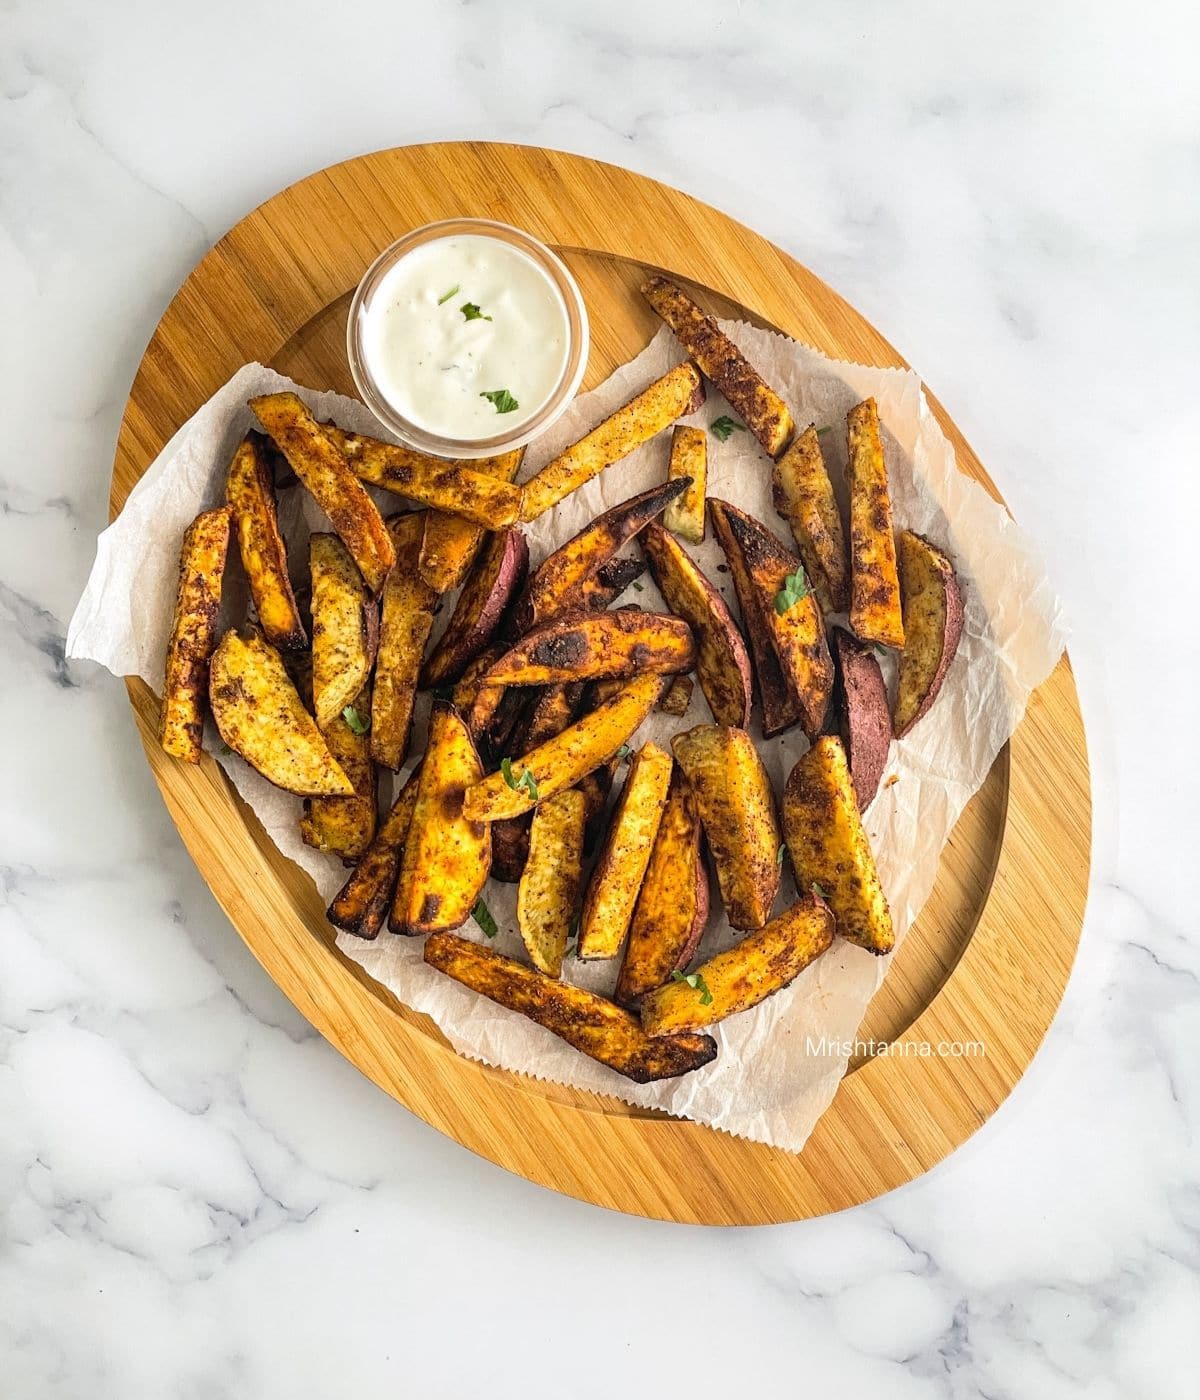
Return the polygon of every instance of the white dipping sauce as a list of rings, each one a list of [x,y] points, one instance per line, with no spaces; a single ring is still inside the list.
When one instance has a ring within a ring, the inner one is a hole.
[[[477,234],[434,239],[404,255],[386,274],[370,299],[362,327],[362,352],[379,391],[399,414],[429,433],[461,440],[477,440],[513,432],[537,413],[557,388],[567,363],[569,321],[563,298],[547,274],[524,252],[500,240]]]

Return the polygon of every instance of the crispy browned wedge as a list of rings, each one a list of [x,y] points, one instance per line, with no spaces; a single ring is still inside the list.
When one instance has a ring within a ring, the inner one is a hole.
[[[450,621],[422,670],[421,683],[423,688],[439,687],[457,680],[470,662],[489,642],[499,626],[509,603],[524,585],[528,568],[528,547],[521,529],[508,529],[491,534],[458,598]]]
[[[415,935],[460,927],[470,915],[487,880],[491,859],[490,827],[463,816],[463,794],[482,774],[482,767],[466,724],[451,706],[440,701],[434,705],[430,718],[428,742],[411,822],[407,835],[389,925],[394,933]]]
[[[707,922],[709,903],[708,877],[702,855],[702,829],[698,811],[686,778],[676,769],[637,901],[614,997],[619,1004],[635,1009],[645,993],[668,982],[673,971],[684,969],[693,957]]]
[[[484,649],[465,669],[451,692],[451,703],[466,720],[477,743],[485,731],[494,713],[494,701],[497,705],[503,694],[503,687],[483,687],[483,679],[491,664],[508,649],[505,643],[499,641]],[[480,709],[476,714],[477,701]]]
[[[784,800],[784,829],[798,888],[818,887],[834,915],[839,933],[848,940],[880,956],[891,951],[895,943],[893,924],[861,818],[842,743],[836,736],[826,736],[817,740],[795,765],[787,783]]]
[[[252,398],[249,405],[264,429],[283,453],[294,472],[327,516],[352,555],[373,595],[379,593],[395,559],[393,544],[378,509],[335,445],[298,396],[289,391]]]
[[[893,721],[894,733],[901,738],[925,715],[937,697],[961,639],[964,622],[963,600],[954,568],[948,557],[916,533],[905,531],[899,537],[899,574],[903,599],[904,649],[901,654]]]
[[[410,826],[418,789],[420,769],[418,764],[403,786],[390,811],[380,824],[374,839],[327,910],[327,919],[335,927],[365,939],[376,939],[392,903],[402,852]]]
[[[382,597],[380,632],[371,718],[371,750],[374,761],[396,771],[405,759],[410,741],[413,706],[425,645],[431,629],[437,597],[420,576],[418,562],[423,529],[423,511],[393,517],[388,523],[397,556],[397,566],[389,578]]]
[[[681,718],[689,708],[693,691],[693,683],[689,677],[681,675],[675,677],[656,707],[659,712]]]
[[[521,517],[526,522],[533,520],[614,463],[620,460],[676,420],[699,409],[706,398],[698,369],[687,361],[669,371],[537,472],[525,485]]]
[[[528,855],[520,880],[516,910],[519,929],[532,964],[549,977],[559,977],[581,883],[587,799],[578,789],[569,789],[547,800],[533,813],[529,836]]]
[[[705,500],[707,488],[707,433],[701,428],[677,424],[673,430],[668,470],[668,480],[687,476],[691,483],[683,494],[670,503],[663,515],[663,525],[673,533],[696,544],[702,543],[705,535]]]
[[[166,656],[163,700],[160,725],[160,744],[168,754],[194,764],[200,761],[210,665],[216,641],[216,630],[230,527],[230,512],[227,506],[199,514],[189,525],[182,542],[173,625]]]
[[[737,930],[758,929],[768,920],[781,874],[778,858],[780,836],[769,779],[751,737],[742,729],[714,726],[698,726],[673,738],[672,749],[693,793],[709,845],[729,923]]]
[[[629,926],[666,803],[673,761],[669,753],[649,742],[632,758],[626,780],[615,810],[603,848],[592,873],[584,903],[577,946],[577,956],[584,960],[612,958],[619,952]]]
[[[225,501],[231,507],[240,554],[259,623],[269,641],[282,651],[302,649],[308,642],[288,573],[286,548],[278,524],[276,495],[271,460],[276,454],[265,449],[269,440],[257,432],[249,432],[236,449],[228,472]]]
[[[615,757],[585,776],[576,786],[584,794],[587,805],[585,836],[585,855],[589,855],[595,850],[606,827],[607,805],[614,777],[621,760]]]
[[[616,696],[582,717],[554,738],[534,748],[511,765],[511,782],[501,770],[468,788],[463,810],[472,820],[489,822],[516,816],[532,809],[538,802],[579,782],[584,776],[607,761],[627,742],[657,702],[664,684],[660,676],[648,675],[635,678]]]
[[[641,1003],[642,1027],[652,1036],[700,1029],[755,1006],[786,986],[832,944],[835,920],[823,901],[809,893],[757,931],[703,964],[686,979],[674,979],[647,993]]]
[[[584,606],[583,587],[606,566],[620,548],[641,531],[674,499],[687,488],[686,480],[680,478],[654,487],[615,506],[546,558],[533,574],[516,610],[516,626],[523,632],[569,610]]]
[[[710,1062],[717,1054],[716,1042],[707,1035],[648,1037],[634,1016],[596,994],[544,974],[453,934],[434,934],[424,945],[424,961],[448,976],[497,1003],[528,1017],[580,1051],[636,1083],[646,1083],[686,1074]]]
[[[627,610],[553,621],[527,634],[493,665],[487,677],[488,684],[541,685],[600,677],[629,677],[640,673],[674,674],[688,670],[695,663],[695,644],[688,623],[674,616]]]
[[[755,596],[751,607],[742,609],[752,635],[757,626],[767,631],[766,646],[773,650],[788,696],[798,711],[800,723],[810,737],[821,731],[833,692],[834,668],[825,637],[823,618],[814,593],[810,590],[801,560],[760,523],[727,502],[712,501],[714,527],[728,560],[733,552],[740,556],[740,570],[730,561],[735,581],[742,569]]]
[[[847,474],[849,497],[851,592],[850,627],[860,639],[898,648],[904,646],[904,629],[888,479],[876,402],[870,397],[851,410],[847,417],[849,452]]]
[[[522,495],[521,488],[472,467],[426,456],[413,450],[344,431],[328,425],[323,430],[342,453],[357,480],[399,494],[409,500],[467,520],[488,529],[498,529],[514,524],[519,516]]]
[[[612,559],[581,585],[579,590],[580,604],[584,611],[603,611],[645,572],[646,566],[643,560],[629,557],[621,557]]]
[[[846,611],[850,603],[849,571],[842,519],[822,452],[816,427],[810,425],[777,461],[773,470],[773,496],[776,509],[789,523],[806,570],[824,607],[832,611]]]
[[[779,395],[769,387],[741,352],[708,315],[679,287],[664,277],[654,276],[645,283],[642,290],[653,308],[672,330],[688,355],[696,361],[703,374],[716,385],[769,455],[774,459],[785,449],[793,436],[795,425],[791,413]]]
[[[354,795],[343,797],[306,797],[299,827],[302,840],[310,847],[339,857],[347,863],[353,863],[365,853],[375,834],[377,817],[376,772],[370,757],[366,721],[370,713],[370,689],[369,684],[354,700],[351,713],[362,732],[358,732],[348,718],[339,713],[322,730],[330,752],[354,787]]]
[[[354,787],[334,758],[289,676],[279,653],[256,631],[241,637],[233,628],[225,634],[212,657],[208,689],[213,715],[223,741],[276,786],[301,795],[352,796]]]
[[[421,577],[438,593],[448,592],[462,585],[482,545],[486,532],[483,527],[459,516],[431,509],[427,514],[420,560]],[[475,471],[503,482],[514,482],[524,453],[519,450],[494,457],[474,460],[460,464]]]
[[[650,524],[640,538],[656,583],[668,607],[690,624],[696,638],[698,649],[696,675],[716,722],[742,727],[749,723],[752,693],[751,668],[745,642],[721,595],[678,542],[657,523]]]
[[[312,592],[312,682],[314,713],[320,728],[328,727],[365,687],[374,664],[379,635],[379,610],[376,602],[344,543],[334,534],[317,533],[310,536],[310,568]]]

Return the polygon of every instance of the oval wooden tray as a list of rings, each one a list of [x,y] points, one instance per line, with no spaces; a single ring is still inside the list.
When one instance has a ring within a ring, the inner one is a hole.
[[[964,815],[945,853],[934,892],[867,1014],[863,1040],[985,1042],[983,1058],[876,1058],[856,1063],[800,1156],[613,1101],[481,1066],[458,1057],[428,1019],[403,1007],[334,948],[315,889],[304,874],[281,857],[209,757],[196,769],[167,760],[155,744],[158,700],[137,680],[128,687],[152,770],[185,843],[234,925],[274,980],[323,1035],[396,1099],[462,1144],[535,1182],[622,1211],[684,1222],[743,1224],[795,1220],[851,1206],[911,1180],[963,1142],[1000,1104],[1029,1063],[1059,1003],[1079,937],[1089,874],[1090,800],[1085,743],[1072,673],[1064,657]],[[685,281],[718,313],[748,316],[841,358],[887,366],[905,362],[867,322],[807,270],[748,228],[670,188],[620,168],[549,150],[477,142],[405,147],[362,157],[311,176],[271,199],[232,229],[193,270],[161,320],[137,373],[119,435],[110,502],[113,515],[172,433],[245,362],[260,359],[310,385],[352,391],[343,348],[349,294],[378,250],[412,226],[455,215],[483,215],[522,226],[561,251],[579,280],[591,312],[593,343],[585,389],[640,350],[658,327],[635,287],[648,266]],[[963,471],[996,490],[945,412],[931,399]]]

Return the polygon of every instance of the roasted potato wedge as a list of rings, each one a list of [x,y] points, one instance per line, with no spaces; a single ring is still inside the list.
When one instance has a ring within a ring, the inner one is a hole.
[[[273,784],[289,792],[307,796],[353,796],[354,787],[333,756],[315,722],[309,714],[278,653],[255,631],[243,636],[232,629],[225,634],[213,655],[209,679],[209,693],[213,715],[223,741]]]
[[[317,533],[310,536],[310,555],[312,630],[312,680],[314,713],[319,727],[326,729],[363,690],[374,664],[379,635],[379,609],[344,543],[334,534]]]
[[[664,277],[654,276],[643,285],[643,292],[652,307],[671,329],[687,354],[696,361],[701,371],[722,393],[769,456],[775,458],[788,446],[795,429],[793,417],[780,396],[770,388],[741,352],[708,315],[679,287]]]
[[[410,826],[419,783],[420,764],[409,776],[388,814],[380,824],[372,842],[327,910],[328,921],[337,928],[368,940],[376,938],[391,906],[403,848]]]
[[[516,913],[521,935],[532,964],[549,977],[559,977],[581,883],[586,806],[585,794],[571,788],[543,802],[532,815],[528,844],[528,855],[519,884]]]
[[[775,464],[773,471],[773,496],[776,509],[789,523],[807,573],[824,608],[833,611],[846,611],[850,603],[849,570],[842,520],[815,426],[810,425],[791,445]]]
[[[846,939],[880,956],[891,951],[895,943],[894,930],[869,843],[864,830],[842,742],[835,736],[823,736],[797,761],[787,782],[784,800],[784,830],[799,889],[818,887],[837,921],[837,931]]]
[[[394,933],[415,935],[460,927],[469,917],[486,882],[491,863],[491,837],[488,825],[463,816],[463,793],[482,776],[482,767],[466,724],[449,704],[436,702],[430,718],[428,742],[399,873],[389,926]]]
[[[673,737],[672,749],[694,795],[709,846],[729,924],[739,930],[757,929],[767,922],[780,880],[779,850],[781,842],[770,782],[751,737],[742,729],[703,725]]]
[[[528,568],[528,545],[520,529],[498,531],[490,536],[460,594],[449,623],[423,668],[420,682],[423,688],[439,687],[457,680],[470,662],[489,642],[499,626],[510,602],[524,585]]]
[[[648,992],[668,982],[673,971],[685,969],[693,956],[705,929],[709,908],[709,883],[702,850],[702,829],[699,813],[686,778],[676,768],[636,904],[614,997],[619,1004],[634,1009]]]
[[[720,593],[673,537],[657,523],[651,523],[640,538],[655,581],[668,607],[691,626],[698,644],[696,675],[716,722],[743,728],[749,722],[752,696],[751,664],[743,637]]]
[[[299,826],[302,841],[310,847],[339,857],[348,864],[355,862],[365,853],[374,838],[377,820],[376,769],[370,757],[367,727],[360,722],[370,715],[370,690],[369,685],[354,699],[352,710],[354,720],[360,724],[361,732],[340,712],[322,730],[330,752],[354,787],[354,795],[342,797],[306,797]]]
[[[673,762],[671,755],[654,743],[647,743],[633,758],[603,846],[589,882],[583,908],[576,954],[582,961],[615,957],[624,943],[666,803]]]
[[[462,584],[478,554],[486,533],[483,527],[459,516],[436,510],[427,512],[420,558],[420,569],[423,578],[436,593],[449,592]],[[506,483],[514,482],[524,453],[519,450],[495,457],[474,460],[459,464]]]
[[[594,993],[546,975],[453,934],[434,934],[424,945],[424,961],[441,972],[495,1002],[528,1017],[580,1051],[636,1083],[646,1083],[677,1076],[698,1069],[716,1057],[716,1042],[706,1035],[648,1037],[634,1016]]]
[[[318,503],[349,550],[371,592],[378,595],[395,560],[394,546],[380,513],[364,487],[349,468],[345,458],[296,394],[285,392],[255,397],[248,404],[267,433],[280,449],[301,482]]]
[[[926,714],[939,693],[962,636],[964,621],[963,600],[954,567],[946,555],[914,532],[904,531],[899,538],[898,566],[903,603],[904,647],[900,659],[893,724],[896,737],[903,737]]]
[[[822,900],[810,893],[741,942],[709,959],[687,980],[672,980],[646,994],[641,1003],[642,1026],[649,1035],[676,1034],[705,1027],[755,1006],[786,986],[832,944],[835,920]]]
[[[182,542],[173,626],[167,650],[160,728],[160,744],[166,753],[195,765],[200,762],[211,658],[216,644],[216,631],[230,528],[230,512],[227,506],[199,514],[189,525]]]
[[[575,722],[556,737],[533,749],[511,765],[512,782],[499,770],[468,788],[464,804],[464,814],[472,820],[489,822],[520,815],[555,793],[576,785],[584,776],[610,759],[637,729],[660,697],[664,679],[653,674],[635,678],[616,696]]]
[[[876,402],[870,397],[851,410],[847,417],[849,452],[847,475],[850,507],[850,554],[851,580],[850,629],[862,640],[902,648],[905,640],[889,487]]]
[[[535,519],[612,464],[620,460],[677,419],[700,409],[706,397],[698,369],[686,362],[673,368],[541,469],[525,485],[521,519],[527,522]]]
[[[876,795],[886,765],[892,734],[886,686],[878,660],[873,651],[840,627],[832,633],[839,680],[837,689],[840,730],[860,811],[864,811]]]
[[[627,678],[639,673],[674,674],[691,669],[697,653],[689,625],[678,617],[634,611],[617,611],[553,621],[531,631],[495,662],[487,677],[487,684],[544,685],[600,677]]]
[[[584,794],[586,800],[585,855],[590,855],[596,848],[606,828],[607,806],[613,782],[620,760],[615,757],[583,777],[575,787]]]
[[[481,713],[481,724],[476,728],[474,713],[475,706],[483,691],[483,679],[492,663],[508,649],[505,643],[497,642],[484,649],[465,669],[451,691],[451,702],[459,713],[467,719],[473,737],[477,742],[491,718],[491,712]],[[502,687],[492,687],[497,701],[502,693]]]
[[[268,641],[283,652],[306,647],[307,638],[289,576],[286,549],[278,524],[276,493],[271,461],[275,454],[267,450],[268,439],[258,432],[249,432],[236,449],[227,476],[226,501],[231,510],[242,563],[260,625]]]
[[[581,585],[579,591],[580,605],[583,611],[602,611],[612,603],[645,572],[646,566],[643,560],[629,557],[619,557],[612,559]]]
[[[656,707],[659,712],[681,718],[689,708],[693,691],[693,683],[688,676],[678,675],[673,680]]]
[[[405,760],[410,740],[414,700],[425,646],[431,629],[437,596],[419,575],[418,560],[424,526],[423,511],[394,516],[388,523],[398,562],[387,582],[381,602],[381,617],[371,718],[371,753],[376,763],[397,771]]]
[[[663,516],[663,525],[673,533],[696,544],[702,543],[705,535],[705,502],[707,487],[707,435],[703,428],[678,424],[673,429],[668,468],[668,479],[687,477],[691,483],[685,492],[669,504]]]

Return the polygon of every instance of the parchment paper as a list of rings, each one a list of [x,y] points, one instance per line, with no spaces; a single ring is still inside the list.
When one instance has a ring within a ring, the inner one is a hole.
[[[859,399],[875,395],[883,424],[896,524],[926,533],[955,558],[965,597],[965,632],[937,705],[904,741],[893,744],[882,787],[865,820],[901,940],[932,888],[940,854],[955,822],[1024,712],[1029,693],[1051,672],[1066,641],[1059,603],[1026,536],[982,488],[956,471],[952,449],[929,411],[916,374],[837,362],[785,338],[738,322],[722,325],[790,404],[799,425],[816,422],[835,483],[844,496],[845,414]],[[850,1042],[890,963],[840,940],[785,991],[714,1028],[720,1052],[713,1064],[678,1080],[640,1087],[580,1055],[543,1029],[452,982],[422,963],[422,942],[385,933],[373,944],[340,934],[339,947],[410,1006],[430,1014],[460,1053],[498,1066],[669,1111],[751,1139],[799,1152],[845,1071],[844,1043]],[[365,406],[335,394],[310,391],[258,364],[246,366],[175,435],[132,493],[120,517],[99,537],[96,562],[69,630],[67,655],[99,661],[116,675],[137,674],[160,692],[182,532],[198,510],[220,503],[230,453],[253,422],[245,401],[254,394],[294,387],[317,414],[358,432],[381,433]],[[670,434],[666,432],[611,468],[528,529],[533,565],[602,511],[664,478]],[[529,449],[523,475],[527,475],[683,357],[665,327],[644,352],[574,404],[552,430]],[[210,721],[206,742],[280,849],[309,873],[327,901],[346,878],[340,862],[305,848],[296,832],[301,800],[278,791],[221,746]],[[790,539],[771,502],[770,464],[747,431],[735,431],[724,444],[709,436],[709,492],[741,506]],[[329,527],[305,491],[294,486],[281,492],[280,515],[298,577],[304,576],[308,529]],[[807,743],[798,730],[765,742],[753,728],[777,794]],[[501,929],[493,947],[522,957],[514,915],[516,887],[491,882],[485,897]],[[690,710],[681,720],[653,714],[637,737],[667,741],[672,733],[712,719],[697,685]],[[617,968],[568,959],[564,976],[600,991],[611,990]],[[692,552],[738,612],[720,549],[710,538]],[[226,572],[225,623],[233,626],[246,616],[247,592],[234,559]],[[714,887],[713,914],[698,956],[707,957],[732,940]],[[663,605],[648,576],[622,599],[653,609]],[[688,421],[706,425],[731,410],[711,388],[707,404]],[[418,707],[413,760],[423,749],[427,696]],[[785,873],[776,911],[795,896],[790,873]],[[435,631],[446,624],[453,599],[447,598]],[[487,941],[470,921],[463,935]],[[395,509],[397,498],[379,494],[380,504]]]

